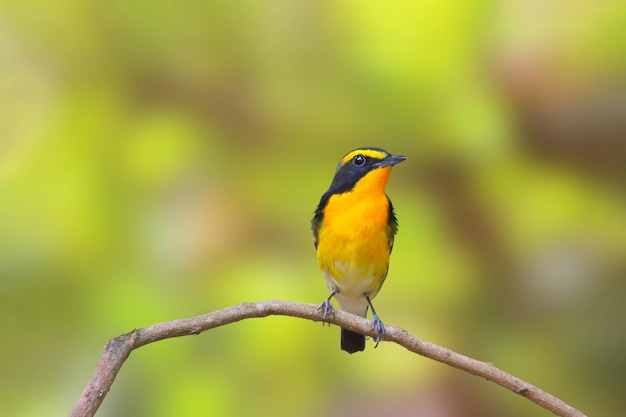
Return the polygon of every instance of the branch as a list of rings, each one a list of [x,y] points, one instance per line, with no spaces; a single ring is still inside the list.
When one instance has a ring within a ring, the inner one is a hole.
[[[90,380],[71,411],[68,417],[90,417],[94,415],[108,392],[120,368],[133,350],[150,343],[169,338],[197,334],[218,327],[249,318],[258,318],[273,315],[280,315],[323,321],[317,305],[278,300],[271,300],[262,302],[245,303],[195,317],[165,322],[138,329],[109,340]],[[544,391],[488,363],[479,361],[426,341],[416,338],[402,328],[385,325],[385,340],[399,344],[410,351],[486,379],[522,396],[561,417],[586,417],[583,413]],[[337,310],[335,314],[328,317],[325,321],[365,335],[375,337],[370,320]]]

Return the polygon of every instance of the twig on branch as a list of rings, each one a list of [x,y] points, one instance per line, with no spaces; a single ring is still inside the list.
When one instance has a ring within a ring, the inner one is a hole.
[[[279,315],[322,321],[322,317],[317,305],[278,300],[246,303],[192,318],[168,321],[132,331],[110,340],[107,344],[92,376],[70,413],[69,417],[90,417],[94,415],[108,392],[120,368],[133,350],[150,343],[169,338],[198,334],[205,331],[245,319]],[[583,413],[548,393],[488,363],[476,360],[415,337],[400,327],[385,326],[385,340],[396,343],[415,353],[489,380],[529,400],[561,417],[585,417]],[[336,314],[326,317],[326,321],[350,330],[370,336],[375,336],[370,320],[337,310]]]

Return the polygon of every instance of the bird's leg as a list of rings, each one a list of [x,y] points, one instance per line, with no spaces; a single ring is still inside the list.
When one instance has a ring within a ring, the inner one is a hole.
[[[321,303],[319,307],[318,306],[318,311],[322,311],[322,317],[323,321],[322,324],[326,323],[326,319],[329,314],[335,315],[335,310],[330,301],[332,297],[336,294],[337,291],[333,289],[331,293],[327,299]]]
[[[373,328],[376,333],[375,341],[376,343],[375,348],[377,347],[379,342],[384,339],[385,333],[385,326],[379,318],[374,308],[368,295],[364,294],[365,297],[372,312],[373,318],[372,317]]]

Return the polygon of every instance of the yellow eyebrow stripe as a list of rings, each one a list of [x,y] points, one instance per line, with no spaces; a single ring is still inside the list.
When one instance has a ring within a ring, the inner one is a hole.
[[[353,157],[359,154],[372,158],[377,159],[384,159],[387,155],[387,153],[381,151],[370,149],[359,149],[352,151],[345,155],[342,161],[342,165],[344,165],[352,160]]]

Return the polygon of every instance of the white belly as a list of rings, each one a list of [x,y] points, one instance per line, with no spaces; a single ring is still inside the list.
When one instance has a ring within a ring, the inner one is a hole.
[[[382,283],[379,278],[377,278],[374,269],[366,270],[357,267],[352,264],[340,264],[336,263],[335,267],[341,273],[341,277],[339,281],[334,278],[328,271],[323,271],[323,276],[329,289],[337,292],[334,296],[340,305],[340,309],[360,316],[365,317],[368,309],[368,303],[365,295],[369,296],[370,300],[374,298],[378,292]]]

